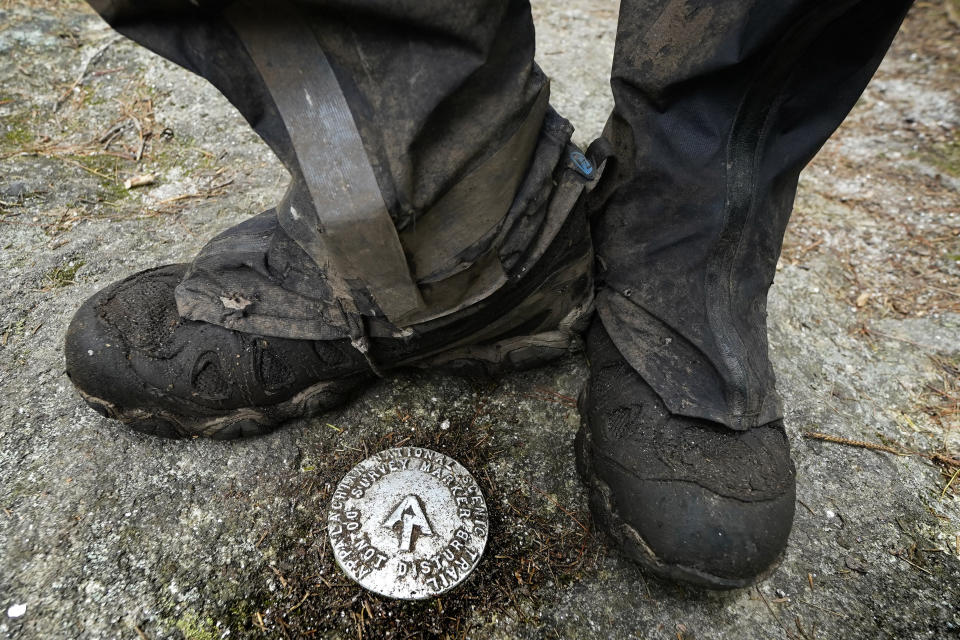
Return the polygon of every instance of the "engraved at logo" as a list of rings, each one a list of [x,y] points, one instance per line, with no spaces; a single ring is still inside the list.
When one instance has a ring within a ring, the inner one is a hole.
[[[419,498],[412,494],[406,496],[384,521],[383,526],[388,529],[395,530],[399,527],[400,531],[399,550],[408,552],[413,551],[414,540],[413,536],[414,528],[418,529],[418,536],[433,536],[433,531],[425,514]]]

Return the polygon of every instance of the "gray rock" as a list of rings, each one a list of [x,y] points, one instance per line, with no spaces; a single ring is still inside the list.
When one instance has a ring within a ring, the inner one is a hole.
[[[30,191],[24,182],[17,181],[15,182],[11,182],[0,186],[0,195],[5,199],[20,200]]]
[[[124,40],[113,43],[74,90],[82,62],[113,35],[79,2],[5,4],[0,27],[0,176],[0,255],[4,266],[0,321],[0,638],[149,638],[294,637],[311,628],[331,637],[464,634],[478,638],[940,638],[960,635],[960,501],[945,471],[928,459],[960,430],[938,390],[953,394],[960,339],[955,258],[960,196],[949,179],[935,131],[955,132],[958,122],[957,51],[936,49],[951,64],[934,64],[929,42],[943,42],[941,8],[919,5],[855,114],[804,175],[797,215],[769,305],[771,347],[798,470],[797,520],[781,567],[756,589],[710,594],[663,583],[642,573],[592,534],[584,493],[573,468],[572,440],[580,422],[573,404],[588,371],[578,353],[550,367],[483,383],[413,372],[378,382],[348,407],[249,442],[163,441],[132,433],[87,409],[62,373],[62,335],[74,309],[94,291],[135,270],[189,258],[213,234],[275,203],[284,186],[285,171],[212,87]],[[482,482],[491,510],[491,552],[463,588],[426,605],[391,604],[352,589],[333,567],[324,533],[327,496],[339,475],[371,451],[403,442],[422,443],[455,456]],[[611,105],[607,82],[617,10],[613,2],[538,0],[540,62],[554,79],[554,104],[576,124],[581,145],[599,133]],[[896,266],[925,247],[922,241],[941,243],[927,264],[951,295],[912,298],[900,281],[915,273]],[[98,141],[132,114],[151,136],[140,164],[130,159],[140,142],[132,123],[106,145]],[[809,431],[916,452],[904,456],[804,436]],[[862,306],[850,280],[850,260],[870,257],[856,284],[869,294]],[[157,184],[127,192],[121,179],[151,173]],[[894,307],[908,298],[923,304],[904,313]],[[896,225],[875,212],[898,210]],[[904,236],[900,222],[920,230]]]

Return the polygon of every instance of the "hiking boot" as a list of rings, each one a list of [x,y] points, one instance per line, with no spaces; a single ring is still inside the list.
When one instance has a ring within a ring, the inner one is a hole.
[[[738,432],[718,423],[674,415],[617,350],[599,320],[594,320],[586,337],[591,376],[579,402],[584,423],[576,439],[577,468],[588,487],[591,510],[600,527],[626,555],[659,576],[714,589],[746,587],[767,575],[780,560],[791,529],[795,498],[795,471],[781,420]]]
[[[300,340],[247,333],[181,317],[174,294],[189,266],[171,265],[137,273],[96,293],[80,307],[66,331],[66,372],[86,402],[104,416],[122,421],[139,431],[167,437],[206,436],[222,439],[266,433],[287,420],[312,417],[343,402],[375,378],[402,367],[418,367],[464,375],[490,375],[542,365],[566,354],[592,313],[591,245],[584,213],[579,210],[569,217],[538,262],[487,299],[449,316],[408,327],[396,336],[372,335],[361,339]],[[228,232],[234,234],[270,225],[270,217],[262,214]]]
[[[598,212],[592,223],[598,267],[597,315],[587,341],[591,378],[580,405],[585,423],[577,444],[581,472],[590,489],[594,516],[624,552],[660,575],[713,588],[745,587],[768,573],[784,551],[792,521],[795,480],[768,348],[766,304],[801,171],[850,110],[880,62],[911,2],[904,0],[882,4],[853,0],[826,4],[812,0],[789,0],[775,4],[749,0],[718,5],[704,0],[622,0],[611,82],[615,106],[603,134],[612,154],[603,181],[590,195]]]
[[[406,365],[464,373],[489,373],[535,365],[564,354],[592,311],[592,249],[582,196],[595,185],[600,170],[569,142],[573,127],[549,107],[549,82],[533,61],[533,27],[527,0],[492,0],[455,6],[436,0],[405,5],[401,16],[392,0],[374,0],[358,11],[351,4],[249,0],[229,2],[90,0],[90,4],[121,32],[217,85],[291,172],[290,186],[278,206],[228,230],[210,241],[188,265],[171,265],[139,273],[96,294],[81,307],[66,333],[67,373],[91,406],[140,430],[162,435],[230,437],[264,432],[291,418],[312,416],[342,401],[372,377]]]

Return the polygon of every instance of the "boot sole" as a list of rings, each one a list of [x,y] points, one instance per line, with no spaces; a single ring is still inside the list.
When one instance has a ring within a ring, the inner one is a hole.
[[[578,402],[583,423],[575,438],[575,457],[577,470],[582,481],[587,487],[591,511],[600,529],[613,541],[614,545],[631,559],[658,577],[674,582],[681,582],[713,590],[731,590],[749,587],[765,579],[778,567],[783,558],[783,554],[761,574],[747,579],[733,579],[715,575],[686,565],[669,563],[659,558],[637,530],[619,516],[613,506],[613,493],[609,485],[593,471],[593,457],[590,430],[584,407],[586,395],[586,390],[580,394]]]
[[[292,419],[312,417],[342,404],[362,389],[372,376],[365,374],[345,379],[322,381],[310,386],[284,401],[273,405],[240,408],[216,415],[206,416],[186,416],[162,410],[127,409],[85,393],[81,389],[77,389],[84,401],[92,408],[105,417],[117,420],[137,431],[151,435],[170,438],[203,437],[225,440],[267,434],[283,423]]]

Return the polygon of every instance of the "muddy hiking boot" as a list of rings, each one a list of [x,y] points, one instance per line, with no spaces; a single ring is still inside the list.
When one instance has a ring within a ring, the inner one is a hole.
[[[624,553],[660,576],[716,589],[747,587],[772,571],[784,552],[794,516],[795,476],[767,347],[766,302],[801,170],[848,113],[881,60],[910,3],[792,1],[773,3],[756,1],[623,0],[611,80],[616,105],[603,134],[614,151],[601,184],[591,194],[601,212],[592,222],[598,268],[597,313],[586,339],[590,378],[580,400],[583,424],[576,443],[578,468],[588,488],[595,521]]]
[[[527,0],[491,0],[479,3],[419,2],[265,2],[89,0],[115,29],[215,84],[283,161],[292,179],[278,207],[255,216],[212,239],[189,264],[163,266],[134,275],[97,293],[76,312],[65,341],[67,373],[87,403],[103,414],[155,435],[230,437],[262,433],[289,419],[308,417],[335,406],[376,376],[407,365],[461,373],[492,373],[537,365],[563,355],[592,312],[592,249],[583,198],[601,172],[570,141],[572,127],[549,106],[548,80],[535,64],[532,21]]]
[[[586,425],[579,433],[576,443],[578,469],[590,488],[590,505],[598,524],[626,554],[661,576],[713,588],[744,587],[770,571],[784,549],[791,526],[795,499],[795,473],[781,419],[740,432],[713,422],[673,414],[640,375],[623,359],[598,320],[592,323],[587,339],[591,378],[579,402]]]

